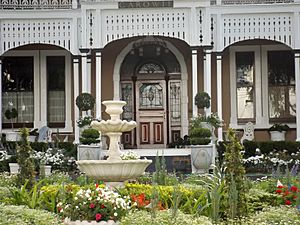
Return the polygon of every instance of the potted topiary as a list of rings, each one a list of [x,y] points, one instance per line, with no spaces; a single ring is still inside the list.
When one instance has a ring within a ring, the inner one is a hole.
[[[77,159],[80,160],[95,160],[99,159],[100,156],[101,146],[99,145],[100,141],[100,134],[96,129],[90,128],[88,128],[84,130],[83,131],[80,138],[80,143],[81,143],[78,147]]]
[[[269,131],[271,138],[272,141],[284,141],[285,139],[285,135],[288,130],[289,130],[289,126],[285,124],[277,123],[273,124],[269,129]]]
[[[11,132],[7,132],[5,133],[6,135],[6,141],[18,141],[20,140],[20,136],[18,132],[14,132],[13,130],[14,126],[13,128],[14,119],[18,117],[18,111],[14,108],[11,107],[4,112],[5,118],[11,122],[11,127],[12,131]]]
[[[202,125],[198,120],[192,120],[190,127],[190,134],[191,152],[191,156],[192,172],[195,173],[203,173],[208,172],[211,166],[214,162],[214,155],[213,144],[211,144],[211,141],[212,133],[210,129],[203,126]]]
[[[197,93],[195,97],[195,104],[199,110],[203,111],[205,108],[209,108],[210,106],[210,101],[211,99],[208,93],[203,91],[198,93]]]

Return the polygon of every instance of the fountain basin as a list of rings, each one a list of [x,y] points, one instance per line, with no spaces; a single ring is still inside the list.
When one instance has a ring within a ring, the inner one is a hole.
[[[80,160],[76,162],[78,166],[81,171],[85,172],[88,177],[92,177],[96,179],[102,180],[106,182],[123,182],[127,180],[134,179],[138,177],[143,174],[147,166],[151,164],[152,160],[141,159],[137,160],[122,160],[118,161],[102,160]]]
[[[104,133],[113,132],[126,132],[131,130],[137,126],[136,122],[135,121],[131,121],[129,122],[125,120],[122,120],[118,119],[116,120],[109,120],[105,121],[103,120],[99,122],[97,121],[93,121],[91,122],[91,126],[95,129]]]

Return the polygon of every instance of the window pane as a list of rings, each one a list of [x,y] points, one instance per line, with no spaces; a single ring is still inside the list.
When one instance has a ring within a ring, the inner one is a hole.
[[[238,119],[253,119],[254,117],[254,52],[236,52],[236,65],[237,99],[237,109]]]
[[[162,87],[158,84],[151,84],[145,83],[147,84],[143,84],[140,88],[140,108],[147,109],[155,108],[159,108],[163,107],[163,98]]]
[[[53,123],[60,123],[65,122],[65,57],[63,56],[48,56],[47,59],[47,64],[48,96],[47,94],[48,102],[48,122]]]
[[[133,120],[133,95],[132,84],[130,83],[122,83],[121,86],[122,99],[124,102],[125,100],[127,104],[123,107],[124,109],[124,111],[122,115],[123,117],[123,119],[128,120],[128,121]]]
[[[170,109],[171,121],[171,125],[176,125],[180,124],[181,112],[181,101],[180,95],[181,97],[180,87],[180,83],[179,81],[177,82],[170,82]]]
[[[295,85],[294,61],[294,57],[292,51],[269,51],[268,54],[268,80],[269,102],[269,117],[272,118],[286,118],[286,119],[295,117],[296,106]]]
[[[11,123],[11,121],[6,119],[4,115],[5,111],[9,109],[15,108],[17,110],[18,114],[17,118],[12,121],[15,123],[32,123],[34,119],[34,109],[33,76],[33,57],[6,57],[3,59],[2,70],[2,118],[3,123]]]

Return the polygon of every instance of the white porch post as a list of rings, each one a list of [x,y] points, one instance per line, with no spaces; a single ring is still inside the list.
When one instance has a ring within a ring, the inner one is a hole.
[[[101,89],[102,91],[101,84],[101,80],[102,76],[101,71],[102,64],[101,59],[101,53],[102,52],[98,51],[96,53],[96,117],[97,119],[101,119]]]
[[[207,50],[204,50],[205,55],[204,56],[204,91],[208,93],[211,98],[211,50],[209,49],[205,49]],[[211,113],[211,107],[205,109],[205,113],[206,115],[210,115]]]
[[[217,62],[217,111],[218,115],[221,120],[223,119],[222,116],[222,56],[223,55],[219,54],[216,56]],[[223,141],[223,130],[221,126],[219,129],[218,127],[218,139],[219,141]]]
[[[81,85],[82,89],[81,92],[84,93],[90,93],[89,90],[89,84],[88,86],[89,80],[88,67],[87,58],[89,50],[87,49],[82,49],[81,52],[82,53],[81,56]],[[83,115],[81,116],[85,116],[88,115],[87,112],[82,112]]]
[[[296,141],[300,141],[300,52],[298,51],[299,52],[295,52],[295,73],[296,97]]]
[[[2,60],[0,57],[0,76],[1,74],[0,81],[0,133],[2,133]]]
[[[74,81],[74,128],[75,138],[74,143],[79,143],[79,128],[77,125],[76,121],[79,117],[79,110],[77,106],[76,105],[76,98],[79,94],[79,57],[74,57],[73,60],[73,73]]]
[[[198,114],[198,110],[196,105],[195,104],[195,97],[198,91],[198,77],[197,66],[198,60],[197,61],[198,56],[197,53],[197,49],[192,49],[192,98],[193,96],[192,103],[192,109],[193,117],[196,117]]]

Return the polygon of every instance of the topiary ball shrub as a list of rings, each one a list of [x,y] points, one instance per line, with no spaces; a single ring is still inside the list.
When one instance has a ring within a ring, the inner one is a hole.
[[[211,99],[208,93],[204,92],[200,92],[196,94],[195,99],[195,104],[199,109],[208,108],[210,107],[210,101]]]
[[[80,142],[85,145],[95,144],[100,142],[99,138],[100,136],[99,132],[95,129],[91,128],[88,128],[83,131],[81,135]]]
[[[81,94],[77,96],[76,100],[76,104],[79,109],[79,110],[84,111],[92,110],[94,107],[95,102],[95,98],[89,93],[81,93]]]
[[[211,133],[210,129],[201,127],[196,127],[192,129],[190,133],[190,143],[193,145],[206,145],[210,143],[211,139],[210,139],[212,134]]]

